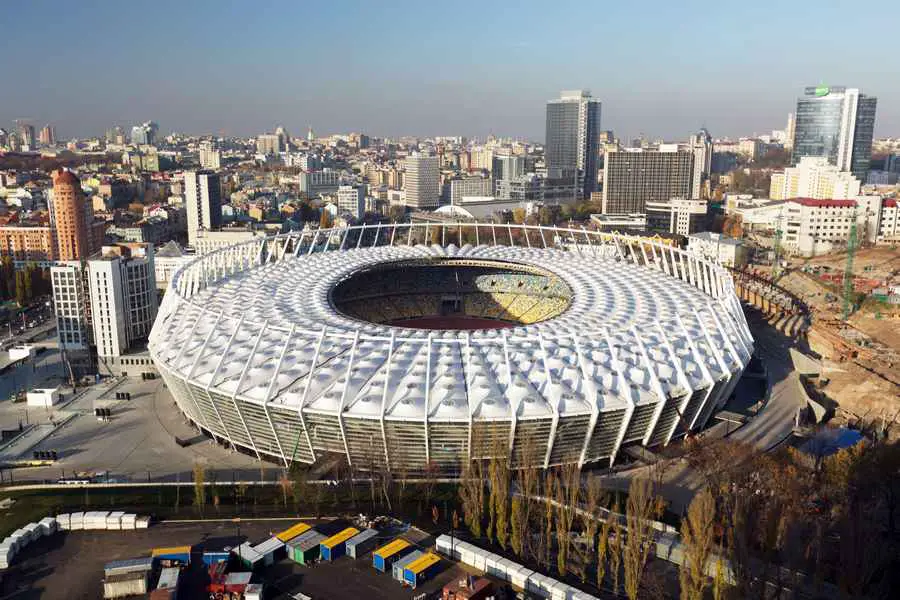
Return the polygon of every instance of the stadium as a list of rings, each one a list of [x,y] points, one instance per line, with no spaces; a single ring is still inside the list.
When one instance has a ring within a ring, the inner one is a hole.
[[[702,427],[730,396],[753,351],[753,341],[728,271],[714,262],[643,238],[554,227],[465,223],[376,225],[295,232],[246,242],[198,257],[174,275],[150,337],[150,354],[182,413],[205,433],[257,457],[284,463],[312,463],[325,454],[338,453],[359,470],[387,468],[396,473],[458,472],[465,460],[505,453],[514,467],[613,462],[626,445],[662,446]]]

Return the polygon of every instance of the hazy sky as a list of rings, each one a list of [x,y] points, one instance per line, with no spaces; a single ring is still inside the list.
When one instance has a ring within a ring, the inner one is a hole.
[[[0,35],[0,126],[8,128],[14,118],[31,118],[36,126],[52,121],[61,137],[98,135],[114,124],[125,126],[153,118],[164,132],[255,134],[282,124],[293,134],[361,131],[374,135],[498,135],[544,139],[544,104],[562,89],[587,88],[603,101],[602,127],[628,139],[642,132],[675,140],[704,125],[716,136],[739,136],[782,128],[804,86],[824,83],[856,87],[878,97],[876,136],[900,136],[900,66],[894,29],[900,13],[897,0],[844,1],[834,0],[673,0],[633,2],[596,0],[491,1],[319,0],[265,1],[5,0],[0,7],[4,27]]]

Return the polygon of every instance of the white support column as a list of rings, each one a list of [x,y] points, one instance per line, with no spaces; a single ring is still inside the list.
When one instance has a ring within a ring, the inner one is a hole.
[[[742,359],[740,355],[737,351],[729,336],[727,331],[724,326],[712,304],[713,303],[707,303],[707,308],[716,323],[716,327],[719,334],[723,341],[726,348],[736,364],[742,364]],[[732,372],[728,368],[729,373]]]
[[[682,362],[676,353],[672,344],[661,323],[657,322],[656,325],[658,334],[671,358],[679,385],[684,389],[686,394],[685,398],[682,402],[682,407],[679,408],[679,412],[683,411],[683,407],[688,402],[694,391],[686,374],[682,366]],[[676,419],[673,429],[678,424]],[[668,444],[668,437],[664,444]]]
[[[545,249],[547,248],[547,244],[546,239],[544,233],[544,227],[542,226],[538,228],[540,229],[539,230],[541,237],[543,248]]]
[[[596,252],[591,241],[591,238],[584,226],[581,226],[581,229],[584,235],[587,242],[589,251],[590,251],[591,255],[596,256]],[[581,256],[581,245],[576,241],[576,248]]]
[[[319,231],[317,230],[312,234],[307,254],[307,255],[311,255],[313,252],[315,247],[316,239],[317,241],[319,235]]]
[[[491,230],[493,239],[493,245],[496,246],[498,245],[497,240],[496,231],[496,227],[493,221],[490,225]]]
[[[348,466],[352,466],[352,460],[347,441],[343,419],[343,413],[347,395],[350,386],[352,369],[357,349],[359,337],[359,330],[356,330],[354,336],[352,344],[345,377],[344,387],[342,391],[337,414],[339,427],[347,458]]]
[[[667,402],[668,397],[663,389],[656,369],[650,358],[645,345],[636,328],[633,324],[630,331],[634,337],[641,356],[644,368],[650,377],[651,387],[658,397],[659,401],[649,424],[646,432],[642,441],[642,445],[648,445],[653,432],[657,425],[658,421]]]
[[[375,248],[377,245],[382,227],[382,223],[378,223],[377,225],[376,223],[376,231],[373,242],[371,246],[371,248]]]
[[[584,396],[589,400],[591,411],[591,416],[583,444],[579,460],[579,467],[583,466],[586,459],[590,443],[600,415],[599,404],[599,393],[595,381],[587,368],[582,351],[581,351],[579,339],[577,334],[572,334],[573,344],[582,378],[585,385]]]
[[[723,355],[719,348],[715,346],[711,335],[698,311],[694,307],[693,313],[697,322],[700,326],[707,344],[716,359],[718,367],[722,373],[722,378],[726,378],[730,377],[730,371]],[[689,426],[690,430],[694,428],[697,421],[705,409],[711,397],[712,391],[712,386],[703,403],[696,413]]]
[[[512,229],[511,224],[507,223],[507,228],[511,247],[515,247],[515,243],[512,234]]]
[[[281,441],[275,431],[275,425],[272,421],[272,415],[269,414],[269,390],[272,389],[272,384],[270,381],[269,386],[266,390],[266,394],[263,398],[263,411],[266,415],[266,419],[269,423],[269,427],[272,431],[272,437],[275,441],[275,445],[278,446],[278,451],[281,455],[281,459],[284,463],[286,469],[288,465],[287,458],[284,454],[284,448],[281,447]],[[278,367],[281,363],[281,359],[279,358],[278,363],[275,367],[275,374],[272,378],[273,382],[278,375]],[[265,331],[266,327],[270,322],[267,318],[262,330]],[[289,337],[288,340],[285,344],[285,348],[287,348],[287,344],[291,342]],[[283,352],[281,358],[285,358]]]
[[[544,392],[553,413],[552,417],[551,428],[548,438],[544,461],[544,469],[549,468],[550,460],[554,444],[559,422],[559,409],[560,393],[552,381],[549,368],[547,364],[547,354],[545,342],[543,335],[538,332],[538,339],[542,354],[541,362],[546,382]]]
[[[277,384],[277,380],[288,348],[292,342],[296,329],[296,325],[292,324],[286,339],[285,343],[280,352],[273,375],[265,394],[264,399],[264,406],[267,406],[272,398],[274,389]],[[278,443],[282,455],[285,459],[285,466],[289,468],[289,463],[281,445],[277,434],[275,438]],[[274,428],[267,408],[266,414],[274,433]],[[300,420],[302,425],[302,412],[298,411]],[[313,455],[310,448],[310,455]],[[294,456],[290,457],[293,461]]]
[[[215,322],[205,338],[190,367],[187,374],[184,378],[184,384],[195,406],[198,416],[202,418],[205,424],[206,429],[211,433],[216,434],[209,426],[207,416],[202,412],[191,391],[190,380],[192,376],[207,343],[216,329],[222,317],[222,313],[217,313]],[[197,326],[206,314],[206,309],[201,307],[201,314],[194,323],[175,360],[171,363],[173,367],[173,376],[178,377],[178,375],[175,371],[179,364],[182,357],[188,346]],[[230,436],[225,428],[223,423],[223,430],[225,434]],[[213,403],[214,411],[218,414]]]
[[[480,246],[480,224],[476,222],[474,226],[475,232],[476,242],[476,246]]]
[[[644,262],[642,266],[649,267],[650,263],[646,250],[646,244],[642,241],[638,242],[643,258]]]
[[[531,244],[529,234],[528,236],[528,231],[529,227],[526,225],[522,225],[521,229],[526,239],[526,243],[528,248],[531,248]]]
[[[234,438],[224,422],[214,400],[212,398],[210,391],[221,368],[235,338],[241,327],[244,317],[241,316],[224,349],[221,353],[218,361],[210,379],[204,388],[209,401],[213,406],[214,411],[233,448],[235,447]],[[203,354],[203,348],[197,355],[196,363]],[[210,332],[210,334],[217,328],[215,327]],[[190,375],[193,376],[193,367]]]
[[[470,334],[467,330],[465,334],[465,370],[466,389],[471,391],[471,354],[472,352],[470,340]],[[469,402],[468,407],[468,430],[467,451],[468,460],[472,461],[472,443],[474,420],[474,412],[476,408],[473,403]]]
[[[385,464],[389,469],[390,463],[390,455],[388,447],[385,420],[388,397],[388,391],[390,387],[395,341],[395,333],[392,328],[390,337],[388,353],[385,370],[385,378],[379,422],[381,431],[385,458]]]
[[[701,372],[703,378],[707,385],[706,393],[697,412],[699,414],[711,395],[715,386],[715,382],[709,370],[705,359],[700,353],[689,332],[686,328],[680,316],[676,313],[676,320],[684,336],[691,353]],[[666,444],[668,444],[677,427],[677,421],[676,421],[667,437]],[[682,418],[687,404],[687,400],[679,411]],[[687,428],[690,429],[690,423]]]
[[[446,247],[446,227],[442,224],[440,224],[441,232],[441,245],[442,247]]]
[[[411,224],[407,226],[408,230],[407,242],[407,246],[412,246],[412,238],[413,228],[412,224]]]
[[[397,229],[397,224],[393,222],[391,229],[391,234],[389,244],[392,248],[393,247]]]
[[[424,420],[425,446],[426,466],[430,461],[430,438],[428,426],[430,407],[431,385],[431,372],[432,350],[432,332],[429,331],[427,339],[426,354],[425,394],[425,409]]]
[[[626,409],[621,426],[617,434],[617,438],[611,453],[610,460],[610,467],[613,465],[625,436],[636,407],[635,403],[627,391],[627,381],[621,368],[617,353],[609,335],[608,329],[604,329],[604,338],[607,344],[611,358],[611,365],[617,375],[617,389],[619,397],[626,403]]]
[[[241,421],[243,427],[258,459],[261,460],[261,457],[238,404],[236,398],[248,370],[252,362],[253,357],[257,349],[262,337],[268,321],[266,321],[261,328],[259,333],[249,354],[246,362],[242,370],[234,391],[231,397],[233,403],[236,411]]]
[[[356,247],[356,250],[360,248],[363,240],[364,234],[366,228],[366,224],[364,222],[361,229],[357,228],[359,231],[359,235]]]
[[[512,368],[509,356],[508,342],[508,338],[505,328],[502,332],[502,337],[504,358],[507,374],[506,398],[510,407],[511,414],[509,440],[509,451],[511,457],[513,452],[515,434],[517,422],[517,415],[519,406],[513,406],[510,395],[513,385],[512,372]]]

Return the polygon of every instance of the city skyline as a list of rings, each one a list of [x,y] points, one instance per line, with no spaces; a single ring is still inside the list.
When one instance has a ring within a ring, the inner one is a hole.
[[[822,83],[857,87],[880,98],[875,136],[900,136],[900,91],[888,61],[872,61],[871,56],[890,56],[890,37],[869,36],[866,44],[823,44],[821,33],[839,21],[846,32],[869,26],[865,16],[836,4],[810,10],[767,2],[738,7],[699,3],[688,6],[610,7],[593,16],[589,5],[563,2],[548,16],[540,5],[521,4],[514,13],[490,5],[447,11],[417,4],[392,5],[390,10],[366,3],[340,2],[310,10],[305,5],[271,2],[263,11],[248,3],[228,6],[199,2],[184,6],[162,1],[151,14],[127,4],[109,12],[103,3],[87,3],[61,20],[45,19],[67,5],[41,0],[7,8],[11,22],[42,24],[42,36],[34,38],[29,27],[12,28],[5,41],[18,51],[1,53],[0,64],[10,81],[0,111],[0,122],[6,128],[14,119],[29,118],[37,126],[52,122],[59,138],[97,136],[116,123],[127,128],[153,118],[164,132],[250,136],[284,125],[293,135],[302,135],[308,126],[321,133],[361,130],[376,136],[487,135],[543,140],[545,103],[566,89],[590,89],[603,104],[603,126],[626,140],[639,134],[676,140],[704,126],[716,137],[734,137],[783,128],[805,87]],[[585,11],[576,35],[571,31],[572,13]],[[898,10],[886,2],[879,15]],[[46,81],[54,81],[54,93],[48,93]]]

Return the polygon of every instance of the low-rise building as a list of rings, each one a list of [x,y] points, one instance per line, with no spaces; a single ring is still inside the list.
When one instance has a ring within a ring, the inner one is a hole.
[[[716,261],[725,266],[738,269],[745,267],[749,261],[750,251],[747,245],[741,240],[728,237],[718,233],[708,232],[700,232],[688,236],[688,251],[701,257]]]

